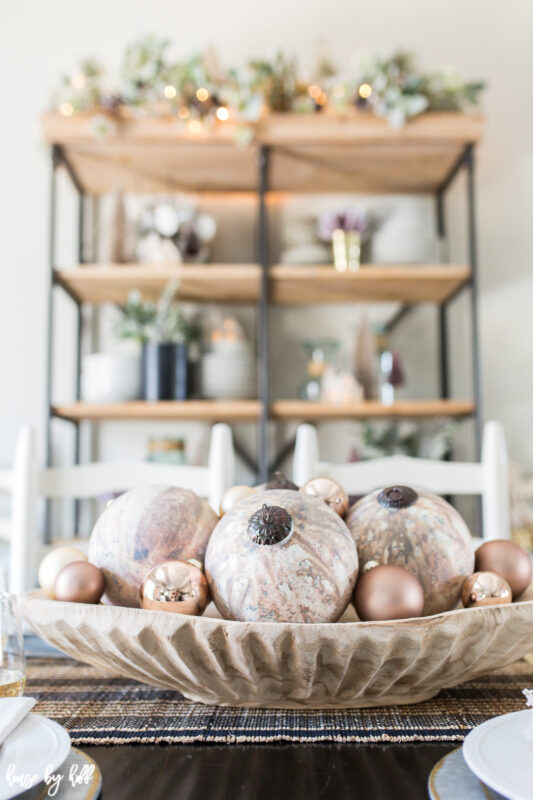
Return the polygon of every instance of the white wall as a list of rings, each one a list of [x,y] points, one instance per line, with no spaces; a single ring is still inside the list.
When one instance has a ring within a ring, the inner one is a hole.
[[[529,433],[533,415],[533,385],[531,321],[533,294],[531,218],[533,205],[533,106],[531,102],[531,32],[533,24],[533,4],[517,0],[504,3],[493,0],[372,0],[308,0],[304,3],[272,0],[267,4],[231,0],[190,3],[155,0],[147,6],[142,0],[94,0],[90,3],[73,0],[5,0],[0,11],[0,119],[1,123],[0,216],[1,274],[0,297],[0,464],[10,462],[18,424],[31,421],[41,432],[44,413],[46,273],[49,161],[41,137],[38,118],[61,72],[72,69],[82,55],[94,55],[111,67],[116,66],[125,44],[141,33],[151,31],[174,39],[177,51],[183,55],[214,42],[224,62],[231,63],[278,48],[297,53],[302,65],[310,65],[317,42],[323,40],[341,65],[357,52],[399,47],[415,49],[425,67],[456,64],[467,78],[486,78],[491,83],[484,100],[488,120],[486,139],[479,151],[479,227],[484,400],[486,418],[500,418],[505,424],[512,457],[533,469],[533,435]],[[462,360],[463,318],[459,309],[453,319],[458,362]],[[63,333],[61,350],[63,383],[72,344]],[[287,332],[300,324],[296,315],[285,320]],[[73,256],[72,242],[65,242],[65,259]],[[74,207],[64,209],[73,216]]]

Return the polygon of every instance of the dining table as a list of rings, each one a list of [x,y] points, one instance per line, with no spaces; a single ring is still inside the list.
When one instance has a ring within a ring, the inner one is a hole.
[[[68,658],[33,635],[26,639],[27,669],[27,693],[38,700],[34,710],[58,722],[69,732],[73,746],[95,762],[102,775],[101,797],[107,800],[229,800],[316,799],[325,800],[416,800],[429,797],[428,780],[434,767],[443,757],[457,749],[472,728],[493,716],[525,708],[522,687],[533,686],[533,664],[524,660],[458,687],[447,688],[425,703],[370,709],[317,709],[289,710],[227,708],[190,703],[177,692],[144,684]]]
[[[154,800],[270,800],[369,800],[428,800],[428,776],[437,761],[457,746],[428,743],[389,745],[320,743],[316,744],[226,745],[158,745],[85,746],[80,749],[96,761],[102,773],[103,782],[102,797],[106,800],[132,800],[143,798]]]

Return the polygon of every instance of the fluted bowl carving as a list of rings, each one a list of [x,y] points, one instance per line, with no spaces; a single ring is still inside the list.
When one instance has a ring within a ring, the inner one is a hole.
[[[156,686],[177,690],[192,701],[218,705],[278,708],[301,708],[367,707],[420,702],[437,694],[442,688],[454,686],[515,661],[533,649],[533,584],[520,601],[509,605],[461,609],[429,617],[390,622],[350,622],[308,624],[235,622],[208,616],[198,617],[125,607],[64,603],[47,599],[39,592],[29,592],[20,598],[21,613],[38,635],[70,656],[95,666]]]

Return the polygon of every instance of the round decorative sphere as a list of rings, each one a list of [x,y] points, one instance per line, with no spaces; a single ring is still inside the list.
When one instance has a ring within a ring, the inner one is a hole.
[[[206,551],[205,570],[213,600],[224,618],[248,621],[281,622],[328,622],[337,620],[348,605],[358,573],[358,561],[356,547],[344,521],[324,503],[292,490],[270,490],[246,498],[220,520],[213,532]]]
[[[57,577],[63,568],[72,562],[87,561],[87,556],[80,550],[74,547],[68,546],[58,546],[49,551],[41,561],[38,570],[38,580],[41,587],[51,598],[55,597],[54,590]]]
[[[512,601],[512,593],[508,582],[494,572],[486,571],[484,572],[476,572],[465,580],[462,591],[462,602],[465,607],[475,607],[511,603]]]
[[[60,601],[94,604],[98,603],[105,589],[105,581],[102,571],[97,567],[86,561],[75,561],[64,567],[58,575],[55,584],[55,598]]]
[[[484,543],[475,551],[475,571],[491,571],[503,578],[510,586],[514,599],[524,592],[531,582],[532,568],[530,557],[518,544],[508,540],[492,540]]]
[[[348,496],[342,487],[333,479],[326,477],[316,477],[306,482],[301,488],[300,491],[305,494],[323,501],[334,511],[340,516],[344,518],[348,510]]]
[[[138,607],[140,586],[150,568],[169,560],[194,558],[202,562],[209,537],[219,518],[205,500],[188,490],[169,486],[148,486],[131,490],[119,496],[103,513],[97,521],[91,535],[89,549],[89,560],[103,571],[106,583],[104,602],[118,605]]]
[[[209,592],[206,579],[200,567],[188,561],[175,560],[165,562],[151,569],[146,576],[140,588],[140,597],[141,607],[145,609],[165,611],[190,615],[201,615],[207,606],[209,599]]]
[[[405,568],[417,578],[423,588],[425,600],[423,614],[428,615],[450,610],[456,606],[460,598],[463,581],[473,572],[474,562],[470,533],[464,521],[455,509],[442,498],[429,492],[398,485],[376,491],[366,496],[354,505],[347,516],[346,523],[353,534],[362,568],[370,561],[380,565],[391,564]]]
[[[400,566],[388,565],[381,565],[364,572],[357,582],[354,594],[354,604],[359,618],[364,621],[392,620],[409,618],[421,616],[424,605],[424,593],[421,584],[413,574]]]
[[[257,490],[253,487],[245,485],[235,485],[224,492],[221,500],[220,509],[220,514],[222,515],[232,510],[236,504],[246,497],[248,497],[256,493]]]
[[[283,489],[287,489],[291,490],[298,491],[299,487],[292,481],[285,476],[281,471],[277,470],[273,474],[271,479],[264,486],[265,490]]]

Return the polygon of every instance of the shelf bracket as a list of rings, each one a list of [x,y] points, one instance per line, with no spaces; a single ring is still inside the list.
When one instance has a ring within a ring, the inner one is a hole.
[[[412,305],[402,305],[386,323],[385,326],[386,331],[389,335],[393,331],[400,321],[406,317],[411,311],[413,307]]]
[[[280,469],[285,460],[293,453],[296,442],[296,438],[294,435],[291,439],[282,446],[271,463],[269,467],[269,475]]]
[[[54,145],[53,150],[56,160],[57,165],[63,165],[78,194],[83,195],[84,191],[82,184],[73,166],[65,153],[64,149],[59,145]]]
[[[234,433],[233,436],[233,444],[235,452],[239,458],[250,470],[254,475],[257,475],[257,464],[255,458],[252,457],[242,443],[237,440]]]

